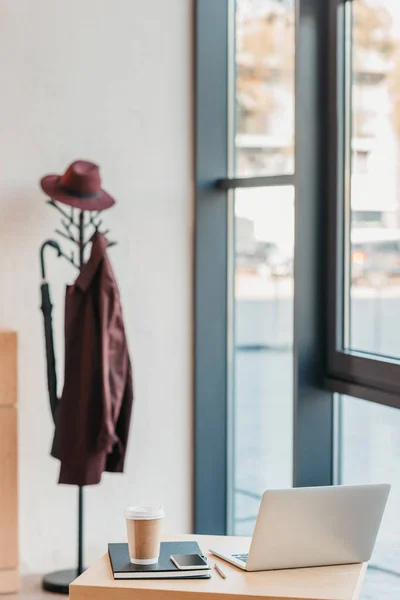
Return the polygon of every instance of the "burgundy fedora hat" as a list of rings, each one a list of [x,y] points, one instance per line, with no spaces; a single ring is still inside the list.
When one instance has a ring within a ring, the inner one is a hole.
[[[95,211],[100,211],[108,208],[115,204],[115,200],[101,188],[101,181],[99,168],[96,164],[83,160],[76,160],[67,169],[63,175],[47,175],[41,179],[40,184],[43,191],[51,198],[65,204],[82,210]]]

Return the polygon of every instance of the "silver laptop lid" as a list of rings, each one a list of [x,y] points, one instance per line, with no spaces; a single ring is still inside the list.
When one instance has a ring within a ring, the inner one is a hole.
[[[340,486],[303,488],[266,491],[263,496],[246,566],[247,570],[260,570],[290,568],[362,562],[370,560],[391,486],[387,484]]]

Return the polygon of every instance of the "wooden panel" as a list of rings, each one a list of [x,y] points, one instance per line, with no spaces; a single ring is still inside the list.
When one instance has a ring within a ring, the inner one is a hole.
[[[356,600],[365,574],[366,565],[360,564],[249,573],[243,571],[220,560],[228,579],[224,580],[213,570],[211,580],[189,580],[115,581],[112,576],[108,556],[104,556],[77,579],[70,587],[70,600],[196,600],[223,600],[224,595],[228,600],[254,600],[258,599],[281,600]],[[178,535],[171,537],[165,537],[165,541],[188,540],[197,540],[205,555],[210,547],[227,542],[233,549],[243,547],[243,538],[219,538],[215,536],[190,536]],[[211,564],[215,563],[216,558],[209,554]]]
[[[15,569],[18,565],[18,542],[17,513],[18,509],[17,488],[17,409],[14,407],[8,407],[0,406],[0,508],[0,569]]]
[[[0,570],[0,594],[14,594],[18,590],[19,582],[19,578],[18,571],[15,569],[11,570]],[[4,596],[1,596],[1,600],[3,600]]]
[[[11,331],[6,331],[0,330],[0,405],[15,405],[17,402],[17,336],[15,332]]]
[[[17,411],[16,407],[17,399],[17,336],[15,332],[0,330],[0,593],[8,593],[15,592],[18,587],[18,507],[17,484]]]

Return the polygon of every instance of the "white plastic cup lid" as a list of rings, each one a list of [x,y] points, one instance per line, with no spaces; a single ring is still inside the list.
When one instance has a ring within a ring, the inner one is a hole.
[[[125,514],[126,519],[142,520],[146,520],[159,519],[165,517],[164,509],[162,503],[157,505],[149,506],[131,506],[126,509]]]

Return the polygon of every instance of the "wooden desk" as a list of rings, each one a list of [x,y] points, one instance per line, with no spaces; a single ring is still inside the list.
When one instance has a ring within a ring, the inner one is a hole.
[[[258,599],[281,600],[357,600],[366,570],[366,565],[360,564],[351,565],[250,573],[245,572],[217,558],[228,577],[224,581],[213,568],[212,578],[208,580],[130,580],[114,580],[107,555],[94,564],[70,586],[70,600],[225,600],[254,600]],[[209,547],[218,543],[218,539],[213,536],[165,536],[165,540],[197,540],[203,552],[207,555]],[[240,548],[241,538],[230,538],[233,548]],[[211,565],[216,561],[215,557],[209,555]]]

